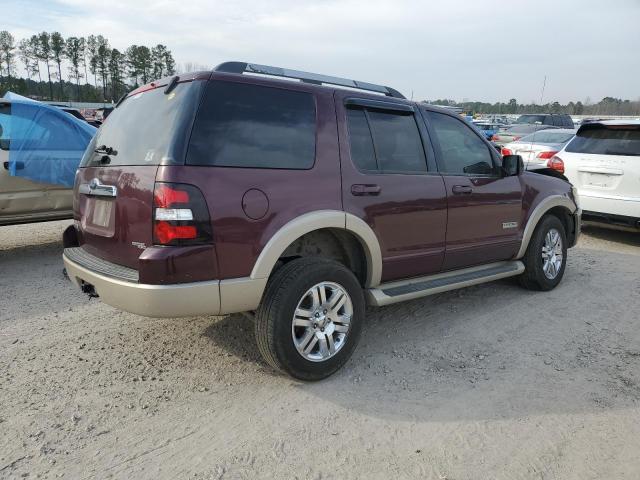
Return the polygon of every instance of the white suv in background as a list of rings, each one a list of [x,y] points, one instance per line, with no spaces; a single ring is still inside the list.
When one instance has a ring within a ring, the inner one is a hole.
[[[564,164],[565,175],[577,189],[584,220],[607,224],[640,232],[640,120],[613,120],[588,123],[581,126],[572,140],[553,158],[552,162]]]

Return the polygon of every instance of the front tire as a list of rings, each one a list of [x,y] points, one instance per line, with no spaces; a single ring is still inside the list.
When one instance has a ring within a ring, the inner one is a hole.
[[[566,267],[567,249],[567,244],[565,228],[562,222],[555,215],[545,215],[538,224],[531,239],[524,257],[525,271],[519,278],[520,284],[524,287],[531,290],[548,291],[556,287],[562,279]]]
[[[275,368],[301,380],[318,380],[328,377],[343,366],[351,356],[359,340],[364,318],[365,304],[362,288],[353,273],[341,264],[331,260],[319,258],[300,258],[289,262],[275,272],[269,281],[262,301],[256,313],[255,332],[258,347],[265,361]]]

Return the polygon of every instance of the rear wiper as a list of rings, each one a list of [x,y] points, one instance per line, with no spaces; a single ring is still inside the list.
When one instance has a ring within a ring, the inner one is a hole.
[[[95,153],[100,153],[108,155],[113,155],[113,156],[117,155],[118,152],[112,147],[108,147],[105,145],[101,145],[94,150]]]

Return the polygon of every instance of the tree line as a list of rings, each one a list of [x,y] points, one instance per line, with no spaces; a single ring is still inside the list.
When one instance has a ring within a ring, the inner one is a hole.
[[[131,45],[123,51],[111,47],[108,39],[101,35],[90,35],[85,38],[72,36],[65,38],[58,32],[43,32],[17,41],[10,32],[3,30],[0,34],[0,92],[9,90],[43,100],[114,101],[130,89],[176,72],[176,65],[170,50],[165,45],[159,44],[151,48],[143,45]],[[24,75],[18,72],[19,61]]]
[[[466,112],[473,114],[477,113],[486,114],[512,114],[535,113],[564,113],[572,115],[623,115],[627,116],[640,115],[640,100],[635,101],[618,99],[613,97],[606,97],[594,104],[588,97],[584,102],[580,101],[575,102],[571,101],[564,105],[557,102],[542,104],[536,104],[532,102],[528,104],[519,104],[516,99],[510,99],[508,103],[500,102],[492,103],[468,101],[458,102],[448,99],[441,99],[424,102],[435,105],[460,107]]]

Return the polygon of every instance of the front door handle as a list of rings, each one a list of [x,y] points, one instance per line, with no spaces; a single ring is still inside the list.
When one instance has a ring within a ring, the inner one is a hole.
[[[371,184],[355,184],[351,186],[351,191],[352,195],[357,196],[375,196],[379,195],[381,191],[381,187],[379,185]]]
[[[452,188],[452,192],[455,194],[471,194],[473,190],[472,191],[472,187],[464,185],[454,185]]]

